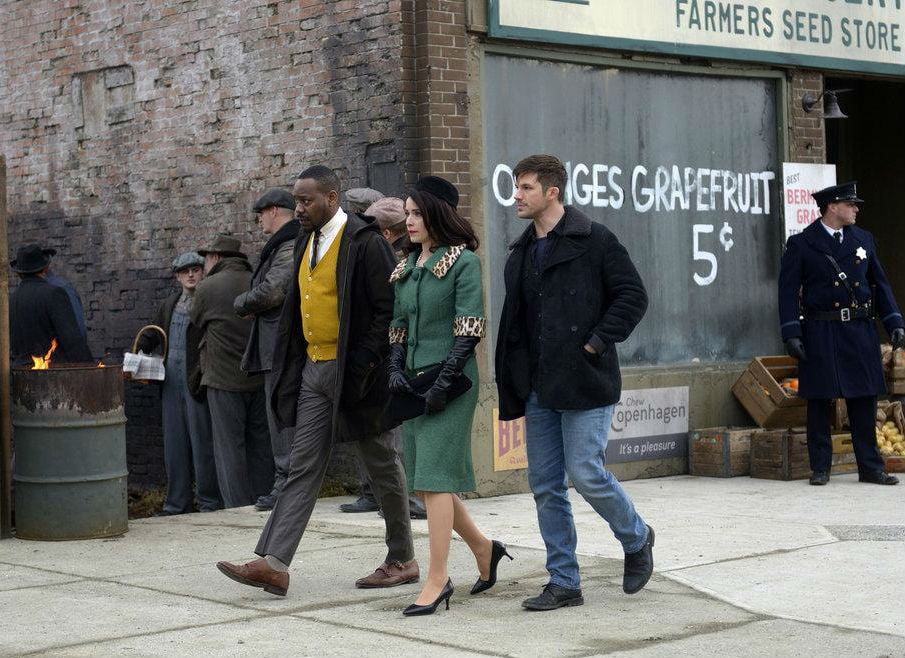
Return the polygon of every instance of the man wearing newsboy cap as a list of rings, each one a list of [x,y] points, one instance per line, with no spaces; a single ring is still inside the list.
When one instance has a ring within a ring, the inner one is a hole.
[[[832,399],[845,398],[860,481],[894,486],[899,479],[886,473],[883,459],[877,448],[875,434],[876,400],[886,389],[880,354],[876,319],[882,322],[895,347],[901,347],[905,341],[905,323],[878,257],[875,241],[871,233],[855,225],[863,200],[858,197],[855,181],[813,192],[822,216],[800,233],[789,238],[782,260],[779,281],[779,304],[780,328],[788,353],[799,361],[799,396],[807,400],[807,440],[811,470],[810,485],[826,485],[829,480],[832,456],[830,428],[830,405]]]
[[[205,260],[205,278],[197,285],[190,315],[191,322],[203,333],[201,352],[202,385],[207,387],[207,397],[211,415],[215,465],[221,494],[225,508],[251,505],[261,496],[269,494],[273,483],[274,467],[266,416],[263,375],[249,375],[241,371],[240,364],[252,327],[251,319],[238,317],[233,306],[236,297],[248,290],[252,275],[250,266],[237,237],[219,234],[210,245],[197,251]]]
[[[276,331],[283,302],[292,276],[294,242],[300,230],[300,223],[295,217],[295,199],[289,191],[281,188],[270,188],[252,206],[264,234],[268,238],[252,277],[250,288],[234,299],[234,311],[241,317],[252,318],[252,328],[240,367],[247,373],[264,375],[265,401],[272,392],[272,358]],[[269,404],[265,405],[275,466],[275,476],[272,491],[256,500],[255,508],[260,511],[271,510],[289,474],[289,447],[293,432],[293,428],[279,429]]]
[[[11,268],[19,275],[20,283],[10,298],[10,335],[11,363],[15,366],[32,366],[31,356],[43,356],[50,350],[53,339],[57,341],[57,347],[51,358],[51,363],[91,363],[93,359],[84,336],[80,331],[72,305],[66,291],[62,288],[51,284],[46,279],[52,256],[57,251],[34,244],[29,244],[18,248],[15,259],[10,262]]]

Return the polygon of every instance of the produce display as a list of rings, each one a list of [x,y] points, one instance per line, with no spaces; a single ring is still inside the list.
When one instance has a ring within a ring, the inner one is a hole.
[[[888,421],[876,429],[877,442],[879,450],[884,456],[893,455],[905,455],[905,437],[892,421]]]
[[[876,428],[877,446],[883,456],[905,456],[905,437],[903,433],[905,429],[905,418],[901,402],[880,402],[878,406]]]
[[[785,378],[780,381],[780,385],[785,393],[793,397],[797,397],[799,388],[799,382],[798,378],[793,378]]]

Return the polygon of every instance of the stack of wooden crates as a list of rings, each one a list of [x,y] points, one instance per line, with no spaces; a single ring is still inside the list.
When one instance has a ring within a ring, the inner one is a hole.
[[[805,429],[807,408],[806,401],[787,392],[781,385],[782,380],[797,377],[797,361],[787,356],[755,357],[731,390],[758,426],[754,428],[710,428],[691,432],[689,438],[689,470],[692,475],[727,477],[746,475],[757,478],[785,480],[802,479],[810,476],[810,470]],[[833,473],[853,472],[856,468],[850,435],[842,430],[845,421],[844,402],[838,401],[833,414]]]

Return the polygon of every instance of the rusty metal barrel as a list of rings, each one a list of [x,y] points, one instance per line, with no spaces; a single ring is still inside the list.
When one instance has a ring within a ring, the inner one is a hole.
[[[122,370],[120,366],[97,367],[63,366],[40,370],[14,369],[12,375],[12,422],[14,434],[15,462],[13,473],[16,535],[19,539],[42,540],[66,540],[108,537],[125,533],[128,528],[127,495],[127,470]]]

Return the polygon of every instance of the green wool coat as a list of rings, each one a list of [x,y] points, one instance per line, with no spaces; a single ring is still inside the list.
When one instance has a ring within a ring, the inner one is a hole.
[[[420,267],[415,266],[417,254],[412,254],[398,264],[391,277],[395,287],[394,316],[390,326],[390,342],[405,344],[407,348],[406,366],[409,374],[413,375],[445,360],[452,348],[456,336],[484,337],[486,321],[484,314],[481,265],[477,255],[461,246],[441,247]],[[471,428],[478,395],[478,372],[474,357],[467,362],[463,372],[474,384],[469,391],[449,403],[445,410],[437,414],[425,415],[406,421],[403,426],[405,463],[409,489],[413,491],[449,492],[473,491],[475,487],[471,450]]]

